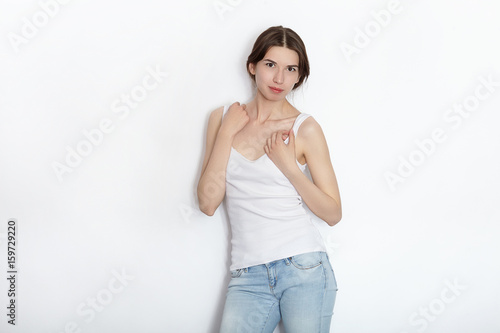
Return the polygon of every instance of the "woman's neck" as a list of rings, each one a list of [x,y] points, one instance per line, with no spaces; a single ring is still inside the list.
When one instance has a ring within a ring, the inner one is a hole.
[[[252,115],[248,114],[254,121],[260,124],[264,123],[268,120],[282,119],[287,117],[289,111],[293,108],[289,102],[285,98],[281,100],[276,101],[272,101],[266,98],[258,91],[256,95],[251,102],[247,103],[247,111],[251,111]]]

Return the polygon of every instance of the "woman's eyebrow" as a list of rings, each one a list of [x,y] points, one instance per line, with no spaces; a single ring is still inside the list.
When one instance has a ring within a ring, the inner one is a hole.
[[[262,60],[270,62],[276,64],[277,64],[276,62],[270,59],[264,59]],[[297,65],[289,65],[286,67],[298,67],[296,68],[300,67]]]

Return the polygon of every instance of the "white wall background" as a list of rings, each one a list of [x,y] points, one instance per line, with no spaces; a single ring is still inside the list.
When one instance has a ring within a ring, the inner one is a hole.
[[[206,126],[210,110],[233,101],[248,102],[252,88],[243,66],[255,38],[267,27],[281,24],[297,31],[306,43],[312,68],[309,82],[290,99],[301,111],[310,113],[323,125],[343,199],[343,220],[333,228],[322,226],[339,287],[331,333],[500,332],[499,201],[500,48],[498,42],[500,4],[495,1],[360,1],[237,0],[155,1],[24,1],[2,0],[0,10],[0,243],[0,305],[0,332],[218,332],[228,277],[229,253],[227,219],[222,205],[213,217],[204,216],[197,208],[195,192],[203,157]],[[7,220],[17,218],[18,295],[16,328],[7,323]],[[382,28],[372,13],[398,8]],[[100,127],[108,131],[90,144],[83,133]],[[79,162],[74,155],[67,166],[69,149],[86,153]],[[401,178],[392,187],[386,179],[388,171]],[[54,162],[68,167],[58,180]],[[148,69],[159,71],[158,82],[148,78]],[[358,52],[347,56],[341,50],[348,44]],[[429,143],[434,131],[440,131],[441,142]],[[135,98],[128,107],[124,98],[132,93]],[[366,28],[371,37],[359,37]],[[151,90],[141,87],[145,78]],[[484,79],[494,82],[486,88]],[[416,142],[428,142],[420,149]]]

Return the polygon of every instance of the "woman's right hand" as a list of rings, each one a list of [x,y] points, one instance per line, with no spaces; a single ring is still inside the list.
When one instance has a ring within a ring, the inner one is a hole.
[[[240,102],[235,102],[230,106],[225,115],[222,122],[221,126],[220,131],[233,138],[246,124],[250,119],[246,110],[246,104],[240,105]]]

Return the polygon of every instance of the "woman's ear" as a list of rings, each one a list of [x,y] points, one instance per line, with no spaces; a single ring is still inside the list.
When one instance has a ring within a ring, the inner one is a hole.
[[[255,75],[255,64],[251,63],[249,65],[249,72],[253,75]]]

